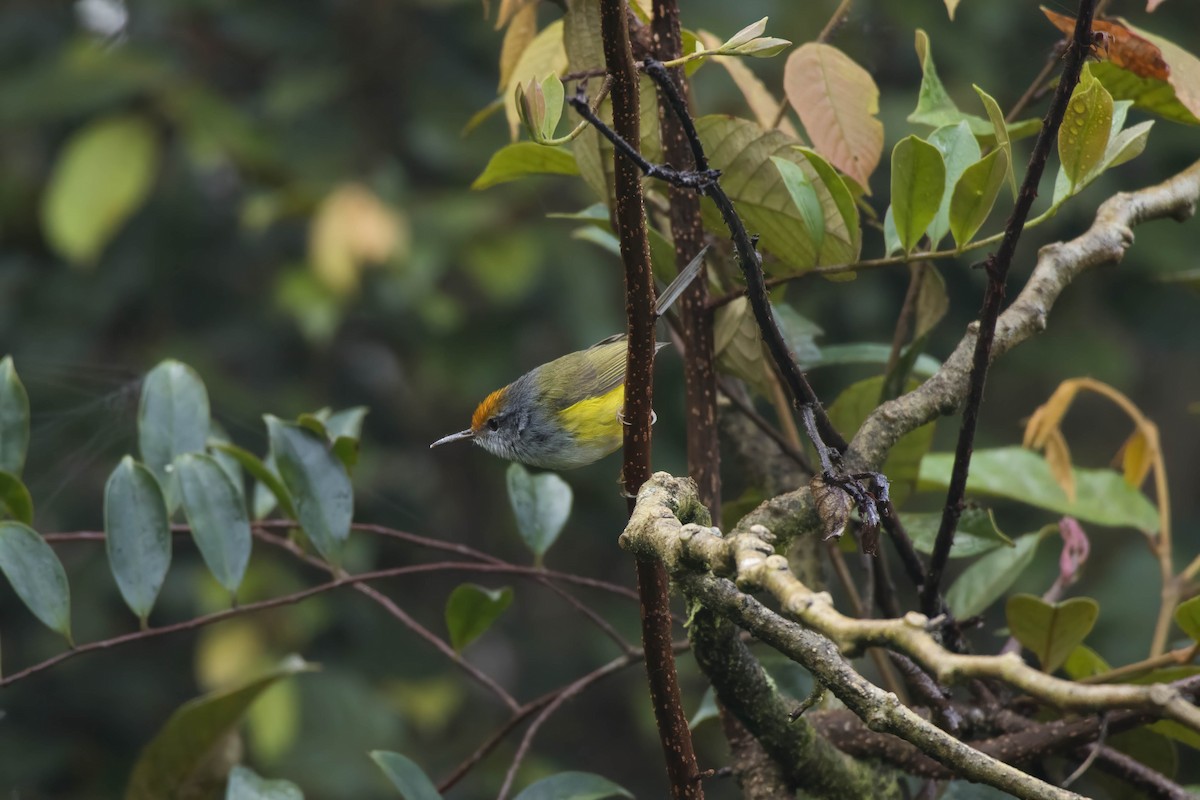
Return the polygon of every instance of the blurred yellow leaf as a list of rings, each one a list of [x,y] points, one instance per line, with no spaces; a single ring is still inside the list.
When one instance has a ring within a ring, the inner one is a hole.
[[[309,260],[315,275],[321,283],[337,294],[346,295],[358,289],[362,266],[383,262],[407,249],[408,233],[403,218],[389,208],[366,187],[355,183],[345,183],[333,190],[322,202],[311,225],[309,245]]]
[[[249,621],[235,619],[204,629],[201,633],[196,650],[196,669],[198,683],[207,691],[224,689],[257,673],[272,662],[265,649],[261,633],[255,624]]]
[[[42,224],[49,245],[75,266],[91,266],[122,224],[143,203],[151,188],[160,160],[160,147],[153,127],[141,117],[123,115],[100,118],[70,136],[58,159],[41,205]]]
[[[959,4],[960,0],[944,0],[950,21],[954,20],[956,11]]]
[[[1044,449],[1046,463],[1054,479],[1066,495],[1068,502],[1075,503],[1076,493],[1074,474],[1072,470],[1070,452],[1064,437],[1059,429],[1055,428],[1046,439]]]
[[[537,33],[537,3],[527,3],[514,14],[503,40],[499,63],[499,78],[498,91],[503,91],[508,85],[513,71],[522,55]]]
[[[1063,382],[1045,403],[1036,409],[1027,423],[1024,434],[1023,446],[1030,449],[1042,449],[1051,435],[1058,431],[1062,420],[1079,390],[1078,382],[1072,380]]]
[[[1122,469],[1126,482],[1133,487],[1140,487],[1144,482],[1158,454],[1159,448],[1157,427],[1147,422],[1147,429],[1139,428],[1135,430],[1122,446],[1119,455],[1121,459]]]

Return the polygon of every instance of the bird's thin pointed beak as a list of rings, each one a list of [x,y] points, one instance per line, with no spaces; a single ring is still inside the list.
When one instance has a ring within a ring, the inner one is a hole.
[[[468,429],[463,431],[446,436],[436,441],[430,445],[430,449],[442,445],[452,442],[465,439],[470,439],[474,437],[474,433],[472,429]]]

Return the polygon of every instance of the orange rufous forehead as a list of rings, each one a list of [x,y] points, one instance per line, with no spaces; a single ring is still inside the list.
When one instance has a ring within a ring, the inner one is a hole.
[[[478,430],[483,427],[487,420],[491,417],[500,409],[507,387],[505,387],[494,391],[485,398],[477,407],[473,414],[471,425],[472,430]]]

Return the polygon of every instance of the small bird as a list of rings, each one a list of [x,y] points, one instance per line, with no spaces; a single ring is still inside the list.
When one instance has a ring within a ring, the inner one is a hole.
[[[532,369],[510,384],[489,394],[474,410],[470,428],[435,441],[430,448],[460,440],[469,440],[500,458],[550,470],[567,470],[587,465],[617,450],[623,442],[622,416],[627,345],[625,333],[609,337],[584,350],[571,353]],[[656,305],[656,316],[661,317],[702,269],[707,245],[661,294]],[[666,345],[658,343],[656,350]]]

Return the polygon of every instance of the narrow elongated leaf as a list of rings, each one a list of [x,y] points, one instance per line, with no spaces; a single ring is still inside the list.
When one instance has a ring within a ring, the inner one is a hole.
[[[510,504],[516,518],[519,533],[526,544],[534,552],[536,562],[540,563],[546,552],[557,539],[569,516],[572,504],[572,492],[570,486],[555,473],[549,472],[533,474],[515,461],[507,470],[507,485]]]
[[[1174,618],[1182,631],[1194,640],[1200,642],[1200,596],[1196,596],[1182,603],[1175,609]]]
[[[987,145],[998,138],[990,120],[961,111],[950,97],[939,77],[934,62],[929,38],[924,30],[918,29],[915,34],[915,49],[923,74],[917,106],[907,118],[909,122],[928,125],[935,128],[966,121],[974,135]],[[1035,134],[1040,127],[1040,119],[1025,119],[1005,125],[1005,137],[1016,139]]]
[[[1011,167],[1007,150],[998,148],[965,170],[954,187],[950,203],[949,224],[956,244],[960,249],[970,242],[991,213],[997,196]]]
[[[258,489],[263,488],[272,496],[284,514],[290,518],[295,519],[296,515],[291,496],[277,474],[267,463],[248,451],[233,444],[218,442],[212,444],[213,449],[229,455],[233,458],[257,480],[254,502],[255,518],[260,518],[271,511],[274,505],[259,514],[260,502]]]
[[[998,548],[984,555],[965,569],[948,590],[946,597],[947,604],[956,618],[963,619],[977,615],[984,611],[1010,587],[1033,560],[1039,543],[1043,535],[1055,529],[1047,528],[1042,531],[1021,536],[1016,539],[1014,547]]]
[[[722,185],[749,229],[759,235],[762,248],[776,256],[775,274],[796,274],[816,264],[838,264],[855,262],[861,248],[861,233],[853,199],[841,178],[816,153],[797,147],[795,141],[780,131],[765,132],[751,121],[715,114],[697,119],[697,130],[713,167],[722,171]],[[772,156],[788,159],[800,167],[815,189],[824,212],[824,236],[820,249],[816,248],[779,172],[770,162]],[[707,228],[726,237],[725,223],[710,200],[702,201],[702,215]]]
[[[803,45],[789,56],[784,70],[784,87],[788,100],[799,116],[816,151],[864,187],[868,186],[869,179],[881,157],[883,145],[883,124],[877,119],[879,91],[869,73],[838,49],[827,44],[811,42]]]
[[[516,796],[515,800],[601,800],[614,797],[634,798],[629,791],[601,776],[590,773],[578,772],[563,772],[543,779],[529,786]]]
[[[347,468],[337,457],[326,439],[298,425],[287,423],[269,415],[266,419],[272,451],[283,484],[294,503],[297,520],[321,555],[333,564],[340,565],[340,545],[348,538],[353,515],[353,492]]]
[[[169,359],[161,362],[147,374],[143,381],[138,416],[138,437],[142,463],[153,472],[163,488],[169,510],[173,512],[179,504],[177,482],[168,469],[176,457],[185,453],[204,452],[210,424],[209,400],[204,384],[196,372],[183,363]]]
[[[1099,605],[1090,598],[1079,597],[1052,604],[1030,594],[1018,594],[1009,598],[1006,605],[1006,616],[1010,632],[1021,644],[1036,655],[1043,671],[1052,673],[1062,666],[1077,646],[1081,644],[1093,627],[1099,613]]]
[[[145,625],[163,583],[171,561],[172,542],[168,512],[160,486],[150,471],[126,455],[111,474],[106,484],[104,498],[105,544],[110,567],[123,599]]]
[[[1006,174],[1012,195],[1015,201],[1017,194],[1017,187],[1013,163],[1013,152],[1007,124],[1002,111],[994,98],[977,85],[973,84],[973,88],[979,97],[984,106],[988,117],[993,126],[994,135],[996,142],[996,149],[1004,152],[1008,164]]]
[[[563,148],[528,142],[516,142],[505,146],[493,154],[483,172],[473,181],[471,189],[480,190],[533,175],[579,175],[579,168],[571,151]]]
[[[261,777],[251,770],[239,764],[230,772],[224,800],[304,800],[304,794],[297,785],[285,780],[268,780]]]
[[[222,426],[216,420],[212,420],[206,442],[207,450],[220,465],[234,484],[238,491],[244,495],[245,481],[240,462],[229,453],[221,449],[216,445],[231,444],[229,437]]]
[[[771,160],[775,165],[783,179],[785,187],[792,199],[813,244],[814,251],[819,253],[824,237],[824,212],[815,188],[799,165],[786,159],[772,155]]]
[[[444,614],[452,645],[456,651],[460,652],[469,644],[485,632],[499,616],[512,603],[513,591],[508,587],[492,590],[473,584],[462,584],[453,591],[447,601]]]
[[[978,450],[974,453],[967,485],[967,492],[1005,497],[1083,521],[1110,526],[1127,526],[1150,532],[1158,530],[1158,515],[1151,501],[1125,482],[1121,474],[1107,469],[1073,469],[1077,500],[1069,502],[1064,492],[1056,483],[1044,458],[1019,446]],[[919,489],[944,490],[948,484],[953,462],[952,453],[929,453],[921,463]]]
[[[442,796],[422,769],[411,760],[398,753],[383,751],[373,751],[370,755],[405,800],[441,800]]]
[[[90,266],[127,218],[143,203],[151,188],[160,160],[160,147],[155,132],[148,122],[136,116],[115,116],[98,119],[72,136],[59,156],[42,202],[41,217],[47,240],[58,253],[75,265]]]
[[[33,525],[34,507],[32,497],[22,481],[14,474],[4,471],[0,471],[0,515],[6,516],[29,525]]]
[[[220,584],[233,595],[242,581],[251,551],[251,533],[244,499],[222,468],[211,456],[201,453],[187,453],[177,459],[174,466],[178,477],[184,511],[192,530],[193,537],[209,570]]]
[[[27,453],[30,431],[30,407],[27,393],[15,369],[11,356],[6,356],[0,362],[0,471],[5,471],[17,477],[21,475]]]
[[[885,365],[889,359],[891,348],[889,344],[875,343],[851,343],[839,345],[823,345],[820,349],[820,359],[806,366],[810,368],[840,364],[872,364]],[[917,358],[912,368],[912,374],[927,377],[933,375],[941,366],[937,359],[924,354]]]
[[[133,770],[125,795],[125,800],[159,800],[163,798],[200,797],[219,786],[230,766],[225,759],[229,741],[247,710],[263,691],[283,679],[313,668],[298,657],[291,656],[275,669],[237,687],[204,695],[187,702],[174,712],[154,738],[143,749]]]
[[[1068,104],[1059,132],[1058,149],[1063,170],[1071,184],[1073,192],[1102,161],[1108,144],[1113,114],[1113,98],[1100,82],[1092,78],[1077,85]]]
[[[914,136],[909,136],[897,143],[892,153],[891,172],[891,205],[895,227],[904,252],[912,252],[937,214],[944,190],[946,170],[941,154],[936,147]]]
[[[981,150],[967,123],[964,121],[952,126],[945,126],[934,131],[928,136],[928,142],[936,147],[942,155],[945,169],[942,197],[936,215],[926,231],[934,250],[950,229],[950,209],[953,192],[960,178],[967,168],[980,160]]]
[[[53,550],[36,531],[23,523],[14,521],[0,521],[0,568],[15,592],[25,605],[43,624],[71,641],[69,585],[64,569]]]

